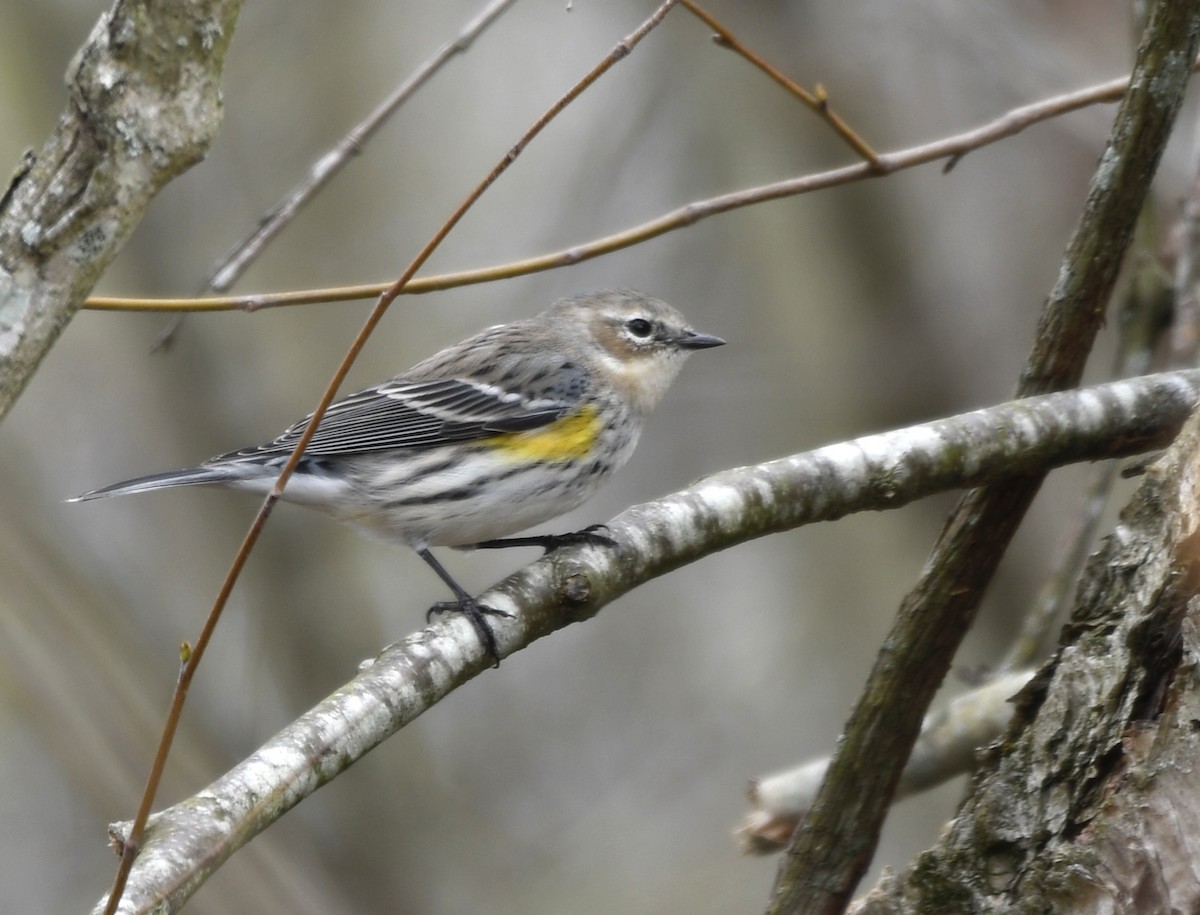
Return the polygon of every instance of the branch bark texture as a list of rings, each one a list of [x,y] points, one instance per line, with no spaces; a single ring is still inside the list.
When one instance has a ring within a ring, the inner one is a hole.
[[[6,415],[41,360],[139,222],[151,199],[167,182],[204,157],[217,131],[221,114],[220,73],[241,4],[238,0],[192,0],[180,3],[120,0],[101,17],[67,73],[68,103],[54,131],[39,151],[28,153],[0,200],[0,420]]]
[[[1164,459],[1156,465],[1087,570],[1057,655],[1022,694],[1009,734],[990,752],[973,792],[936,847],[920,856],[906,873],[887,878],[855,908],[859,915],[888,913],[1033,911],[1135,913],[1200,911],[1200,768],[1200,616],[1200,416],[1196,416]]]

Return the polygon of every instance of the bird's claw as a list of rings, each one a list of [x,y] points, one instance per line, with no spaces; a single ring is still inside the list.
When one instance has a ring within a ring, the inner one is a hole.
[[[513,618],[513,614],[484,605],[470,597],[458,600],[438,602],[430,607],[426,615],[427,623],[432,622],[434,616],[449,612],[458,612],[463,614],[472,625],[487,655],[493,659],[495,668],[499,666],[500,660],[495,636],[487,617]]]

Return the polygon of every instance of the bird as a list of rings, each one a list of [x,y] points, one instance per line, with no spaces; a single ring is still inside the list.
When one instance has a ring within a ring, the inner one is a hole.
[[[431,551],[431,547],[482,548],[538,545],[549,551],[569,542],[612,542],[592,528],[570,534],[504,538],[575,509],[628,462],[648,418],[677,377],[689,353],[725,344],[723,338],[695,331],[675,308],[656,298],[625,288],[562,297],[533,318],[492,326],[421,361],[403,373],[334,402],[325,412],[280,498],[322,512],[373,537],[403,544],[414,550],[451,590],[455,600],[433,604],[426,616],[458,610],[470,621],[487,655],[499,663],[497,643],[488,617],[510,615],[483,605],[460,586]],[[312,418],[309,414],[269,442],[217,455],[197,466],[142,476],[91,490],[69,500],[73,502],[194,485],[216,485],[263,494],[269,493]]]

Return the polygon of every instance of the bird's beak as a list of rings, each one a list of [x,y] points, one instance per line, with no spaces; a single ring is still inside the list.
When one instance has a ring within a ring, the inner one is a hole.
[[[712,335],[703,334],[688,330],[684,332],[677,341],[677,345],[684,349],[701,349],[714,347],[723,345],[727,342],[723,339]]]

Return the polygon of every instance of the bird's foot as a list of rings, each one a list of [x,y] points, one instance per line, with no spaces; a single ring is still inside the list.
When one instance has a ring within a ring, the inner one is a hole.
[[[512,618],[512,614],[505,611],[495,609],[480,603],[472,597],[467,596],[453,601],[437,602],[431,606],[426,615],[427,623],[432,621],[434,616],[449,612],[458,612],[463,614],[472,625],[487,655],[493,659],[495,668],[499,666],[500,660],[495,635],[487,618],[491,616],[495,617]]]

